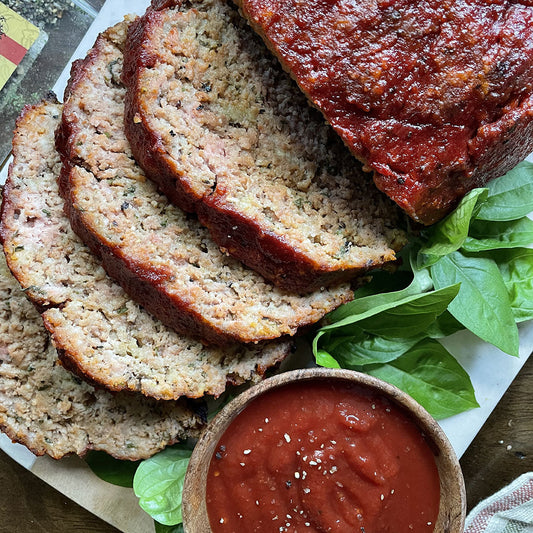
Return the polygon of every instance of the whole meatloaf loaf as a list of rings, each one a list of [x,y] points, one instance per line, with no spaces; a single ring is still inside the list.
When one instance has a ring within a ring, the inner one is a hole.
[[[186,437],[198,434],[204,422],[182,401],[157,401],[138,394],[118,393],[114,394],[87,384],[61,366],[40,316],[6,266],[4,255],[0,252],[0,428],[9,438],[26,446],[37,455],[47,454],[56,459],[72,453],[83,455],[89,450],[101,450],[119,459],[136,460],[149,457],[164,447]]]
[[[469,190],[505,173],[533,150],[533,6],[530,0],[501,0],[493,2],[484,0],[412,1],[397,0],[382,2],[354,0],[302,1],[294,0],[238,0],[242,12],[314,104],[320,109],[351,150],[374,174],[375,183],[413,218],[425,224],[431,224],[447,214]]]
[[[124,131],[124,88],[120,80],[127,23],[123,22],[103,33],[85,59],[75,63],[65,97],[61,126],[56,137],[56,145],[63,157],[60,187],[72,227],[93,250],[102,257],[105,270],[119,282],[131,296],[168,326],[178,331],[195,335],[208,343],[255,342],[296,333],[299,327],[315,323],[327,313],[353,296],[348,282],[302,295],[280,289],[237,260],[222,253],[195,217],[186,214],[168,201],[146,177],[133,158]]]
[[[38,307],[64,366],[88,380],[114,391],[127,390],[136,391],[158,399],[174,399],[184,396],[195,398],[208,394],[217,396],[225,390],[226,384],[260,380],[268,368],[274,366],[289,354],[292,344],[283,340],[249,346],[233,344],[220,348],[210,348],[189,337],[176,334],[131,300],[119,285],[108,277],[97,259],[74,233],[64,212],[57,181],[61,166],[60,157],[55,149],[54,132],[59,123],[62,109],[59,104],[49,100],[38,105],[26,107],[18,120],[13,141],[13,157],[4,191],[0,224],[0,233],[8,266],[21,285],[26,294]]]
[[[291,291],[306,291],[353,277],[395,259],[395,252],[404,242],[398,209],[374,188],[342,143],[305,98],[230,3],[223,0],[197,0],[189,2],[157,2],[130,28],[126,45],[123,78],[127,87],[125,128],[134,155],[147,174],[175,204],[188,211],[195,211],[222,248],[281,287]]]

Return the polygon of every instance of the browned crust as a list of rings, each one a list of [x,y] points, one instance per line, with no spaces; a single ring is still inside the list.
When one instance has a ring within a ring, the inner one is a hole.
[[[175,167],[164,148],[161,136],[150,128],[143,116],[139,97],[142,93],[138,73],[144,69],[151,68],[156,60],[155,55],[143,45],[143,40],[151,34],[153,25],[158,24],[164,13],[159,10],[162,4],[164,10],[182,2],[155,2],[142,17],[130,25],[124,53],[124,67],[122,79],[127,89],[125,101],[125,131],[134,156],[149,178],[154,181],[171,202],[187,212],[196,212],[201,223],[208,228],[214,240],[222,249],[262,275],[279,287],[292,292],[303,293],[336,283],[348,281],[395,258],[384,258],[379,264],[370,262],[365,265],[343,270],[333,270],[327,265],[313,261],[277,236],[266,231],[260,224],[243,217],[241,213],[219,203],[215,195],[208,197],[197,196],[187,185],[187,179]]]
[[[105,389],[111,392],[130,393],[135,394],[135,392],[124,388],[123,383],[113,383],[109,381],[102,383],[102,380],[88,369],[80,367],[79,362],[69,351],[56,347],[60,364],[67,370],[86,382],[96,388]],[[257,377],[262,380],[268,372],[275,372],[284,359],[295,349],[295,345],[291,343],[286,350],[280,352],[279,358],[267,367],[263,365],[257,364],[255,368]],[[243,384],[243,380],[235,378],[232,374],[228,374],[226,381],[226,386],[238,386]],[[43,322],[53,340],[55,337],[55,328],[53,323],[48,322],[45,316],[43,316]],[[152,394],[149,397],[159,401],[175,401],[180,399],[178,398]],[[187,395],[187,400],[197,400],[203,398],[204,394],[189,395]]]
[[[20,444],[24,446],[36,456],[42,456],[47,455],[53,459],[58,460],[66,457],[75,455],[83,458],[89,451],[100,451],[100,447],[89,444],[82,450],[78,452],[60,453],[54,453],[53,447],[41,447],[31,446],[28,441],[27,435],[22,432],[16,432],[8,424],[0,423],[0,431],[6,435],[12,442]],[[119,460],[136,461],[147,458],[144,456],[130,456],[126,457],[106,450],[107,454]],[[176,436],[169,440],[166,445],[170,446],[183,440]],[[189,430],[191,437],[199,437],[201,430],[193,431]]]
[[[250,342],[264,339],[244,339],[240,336],[233,336],[208,323],[203,316],[182,300],[167,293],[162,287],[170,274],[163,271],[156,273],[154,269],[148,270],[133,264],[123,255],[118,247],[109,245],[103,242],[101,238],[90,230],[83,220],[83,215],[73,204],[73,200],[68,187],[69,175],[72,169],[68,161],[64,159],[59,181],[61,195],[65,202],[64,208],[73,230],[95,255],[99,257],[107,274],[120,284],[123,289],[149,312],[155,316],[166,326],[174,330],[186,333],[201,340],[207,344],[225,345],[234,342]]]
[[[426,184],[422,184],[404,174],[400,175],[391,170],[388,176],[374,170],[373,178],[377,188],[386,194],[415,221],[425,225],[430,225],[440,220],[456,207],[463,196],[476,187],[481,187],[491,180],[503,175],[527,157],[533,150],[533,94],[523,100],[520,105],[508,111],[496,122],[480,127],[469,143],[470,167],[463,172],[448,173],[443,181]],[[282,67],[298,85],[312,106],[322,112],[322,110],[304,89],[278,48],[267,36],[261,25],[257,23],[246,9],[247,0],[233,0],[250,26],[261,38],[267,47],[278,60]],[[333,126],[347,147],[358,160],[366,165],[365,155],[356,151],[347,134]],[[404,180],[405,195],[398,191],[398,179]]]
[[[130,296],[168,327],[195,337],[208,344],[222,345],[237,341],[242,342],[253,342],[267,339],[247,338],[238,335],[233,336],[209,324],[202,316],[183,300],[169,295],[161,287],[170,274],[166,272],[155,273],[151,271],[141,269],[138,265],[133,265],[121,252],[119,248],[108,245],[102,241],[101,237],[90,230],[89,225],[84,223],[83,215],[76,207],[71,193],[69,176],[76,164],[71,140],[77,132],[77,124],[73,121],[68,121],[63,117],[55,135],[57,149],[60,155],[63,166],[59,178],[59,191],[65,203],[65,212],[70,221],[72,229],[89,248],[100,258],[107,273],[117,281]],[[86,57],[74,62],[71,69],[71,75],[65,91],[65,101],[84,77],[85,73],[98,58],[104,38],[101,34]]]
[[[155,271],[153,267],[145,268],[141,265],[133,262],[119,247],[111,244],[93,230],[90,223],[86,223],[84,213],[77,208],[75,197],[70,188],[71,184],[70,176],[78,162],[76,158],[76,150],[72,143],[79,130],[79,124],[74,120],[68,120],[64,114],[55,135],[56,147],[61,157],[62,169],[59,178],[59,191],[65,203],[64,208],[73,230],[80,238],[101,260],[106,271],[130,296],[169,328],[196,338],[207,344],[226,345],[234,342],[255,343],[276,338],[276,334],[262,334],[242,328],[231,333],[215,326],[208,321],[187,301],[174,294],[169,294],[165,287],[165,283],[173,274],[162,269]],[[105,37],[100,34],[94,46],[84,59],[77,60],[72,66],[70,79],[65,92],[65,100],[67,104],[69,96],[84,78],[86,72],[98,58],[101,48],[105,43]],[[250,248],[250,240],[244,240],[243,249],[246,242],[248,253],[255,253],[255,247]],[[351,293],[347,292],[344,302],[350,299]],[[150,159],[151,151],[144,151]],[[84,162],[79,162],[82,167]]]
[[[11,186],[9,179],[4,185],[0,187],[0,191],[2,192],[2,196],[0,204],[0,244],[3,245],[7,236],[5,232],[4,226],[1,222],[4,218],[6,210],[10,200],[9,201]],[[56,96],[51,90],[43,99],[41,103],[37,104],[26,104],[21,111],[15,122],[15,127],[12,133],[15,133],[20,125],[26,120],[26,115],[30,114],[44,102],[50,102],[55,104],[59,103]],[[13,161],[11,161],[8,171],[10,175],[13,165]],[[14,137],[13,142],[17,139]],[[6,254],[6,260],[7,258],[7,252]]]
[[[504,114],[499,120],[479,128],[476,136],[469,140],[471,168],[463,173],[448,173],[441,182],[424,187],[417,183],[405,180],[405,189],[410,186],[417,192],[407,200],[393,191],[398,188],[397,175],[386,176],[374,171],[374,181],[377,187],[392,199],[414,220],[426,225],[430,225],[438,221],[455,208],[463,196],[476,187],[482,187],[491,180],[502,176],[527,157],[533,150],[533,95],[527,98],[517,107]]]
[[[6,435],[13,443],[17,443],[23,445],[36,456],[41,456],[48,455],[52,458],[57,460],[70,455],[74,455],[74,451],[67,454],[54,454],[53,449],[31,446],[27,441],[27,435],[21,432],[20,433],[13,430],[9,425],[0,422],[0,431]],[[81,452],[78,455],[82,457],[92,449],[88,447]]]

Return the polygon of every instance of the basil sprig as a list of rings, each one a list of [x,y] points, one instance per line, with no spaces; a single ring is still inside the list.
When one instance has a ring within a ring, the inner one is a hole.
[[[396,273],[386,282],[387,292],[379,292],[383,273],[376,275],[376,282],[356,292],[356,298],[328,315],[325,325],[317,333],[313,342],[313,351],[317,364],[323,366],[349,368],[369,373],[394,384],[414,397],[436,418],[443,418],[477,406],[470,378],[455,359],[436,339],[466,328],[483,340],[514,356],[518,356],[519,342],[517,323],[533,318],[533,251],[529,247],[533,242],[533,221],[526,216],[533,211],[533,163],[523,162],[504,176],[492,181],[485,187],[472,190],[446,218],[412,238],[408,251],[412,282],[404,286],[405,272]]]
[[[192,451],[188,444],[177,444],[165,449],[148,459],[136,462],[115,459],[103,452],[89,452],[85,458],[86,462],[94,473],[103,480],[115,485],[133,488],[135,494],[139,499],[139,506],[154,519],[155,533],[183,533],[181,506],[183,484],[186,471]]]
[[[133,484],[134,475],[141,461],[129,461],[116,459],[102,451],[90,451],[85,457],[85,461],[91,469],[98,477],[107,482],[118,486],[132,488]]]
[[[142,462],[139,466],[135,474],[133,485],[134,492],[139,499],[139,506],[157,522],[163,526],[176,526],[182,522],[181,504],[182,500],[182,492],[185,475],[191,454],[191,450],[184,447],[170,447]],[[166,530],[160,527],[160,531]]]

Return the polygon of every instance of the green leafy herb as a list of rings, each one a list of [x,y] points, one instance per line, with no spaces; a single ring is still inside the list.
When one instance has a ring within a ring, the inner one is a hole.
[[[181,447],[171,447],[144,461],[140,464],[135,474],[133,486],[134,491],[139,500],[140,507],[159,523],[166,526],[174,526],[182,522],[181,506],[183,482],[192,450]]]
[[[465,329],[465,326],[458,321],[449,311],[446,311],[439,316],[438,316],[434,322],[430,325],[426,331],[428,337],[435,339],[446,337]]]
[[[422,405],[438,420],[479,406],[476,400],[469,376],[448,351],[437,341],[427,339],[419,343],[401,357],[389,363],[366,369],[367,373],[393,384],[409,394]]]
[[[134,462],[115,459],[103,451],[91,451],[86,455],[85,460],[88,465],[95,474],[103,480],[112,484],[124,487],[133,487],[133,481],[134,475],[141,461]]]
[[[440,314],[444,312],[458,293],[460,285],[456,284],[448,284],[439,290],[415,295],[397,303],[396,307],[390,307],[371,317],[358,320],[358,326],[370,333],[387,337],[410,337],[418,335],[428,328]]]
[[[352,301],[340,307],[328,315],[328,322],[333,324],[342,321],[346,319],[346,323],[351,323],[360,319],[354,319],[354,315],[361,316],[365,314],[371,316],[385,310],[393,307],[404,300],[417,295],[433,287],[428,271],[424,269],[420,269],[415,271],[410,284],[405,288],[400,290],[388,292],[375,293],[368,295],[368,289],[363,288],[362,290],[356,292],[356,298]],[[361,293],[365,296],[360,297]]]
[[[315,358],[317,365],[322,366],[328,368],[342,368],[339,362],[325,350],[315,350]]]
[[[431,275],[437,288],[446,287],[450,285],[460,283],[459,295],[449,304],[448,311],[461,323],[480,338],[496,346],[507,353],[518,356],[519,340],[517,327],[514,319],[508,292],[499,269],[495,262],[490,258],[465,256],[459,252],[455,252],[443,257],[431,267]]]
[[[368,332],[391,338],[401,337],[411,337],[417,335],[435,321],[436,317],[443,312],[459,290],[459,286],[447,287],[442,290],[405,296],[412,287],[420,287],[415,277],[412,284],[406,289],[392,293],[387,293],[388,301],[381,295],[369,296],[350,303],[362,302],[358,310],[362,312],[352,314],[334,323],[325,326],[319,330],[313,342],[313,349],[316,355],[318,348],[318,344],[322,336],[326,335],[322,342],[328,345],[332,330],[336,330],[334,336],[356,336],[361,328]],[[358,309],[355,305],[351,309]]]
[[[509,248],[526,247],[533,242],[533,221],[526,217],[520,219],[511,221],[491,222],[475,220],[471,226],[470,236],[467,237],[462,246],[463,250],[469,252],[475,252],[505,248]]]
[[[154,521],[155,525],[155,533],[184,533],[183,525],[181,523],[179,524],[170,526],[162,524],[156,521]]]
[[[514,317],[517,322],[521,322],[533,319],[533,249],[524,248],[509,250],[500,250],[492,253],[492,256],[500,271],[508,292],[511,306]]]
[[[379,364],[389,362],[401,356],[419,342],[420,337],[394,338],[389,338],[373,335],[365,332],[361,329],[359,335],[335,338],[333,342],[326,346],[328,355],[336,360],[342,368],[359,369],[361,367],[372,364]],[[331,364],[321,364],[321,366],[331,366]]]
[[[464,197],[457,208],[448,216],[429,230],[429,238],[426,244],[421,248],[420,252],[421,256],[427,256],[431,259],[425,259],[422,264],[430,264],[439,258],[460,249],[468,235],[471,220],[479,210],[481,203],[487,199],[488,195],[488,189],[475,189]]]
[[[466,328],[479,337],[512,355],[518,355],[519,342],[517,322],[533,319],[533,250],[528,248],[533,242],[533,222],[525,216],[533,210],[533,164],[525,162],[504,176],[489,183],[487,187],[473,190],[464,197],[457,208],[440,222],[412,237],[407,253],[413,277],[411,283],[405,284],[405,270],[386,279],[386,273],[378,273],[371,283],[357,291],[355,300],[328,314],[326,323],[313,338],[313,352],[318,365],[331,367],[345,367],[368,372],[393,383],[414,396],[436,417],[448,416],[476,406],[474,393],[468,376],[455,360],[436,340]]]
[[[482,205],[477,217],[481,220],[504,221],[509,220],[515,220],[527,215],[533,211],[533,164],[525,160],[505,175],[488,183],[489,197],[486,202]]]

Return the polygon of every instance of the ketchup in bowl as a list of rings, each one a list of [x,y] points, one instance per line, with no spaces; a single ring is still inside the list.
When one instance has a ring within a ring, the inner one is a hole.
[[[418,425],[406,410],[376,390],[344,380],[330,379],[311,379],[279,386],[252,399],[232,421],[217,443],[208,468],[205,497],[210,526],[213,533],[236,532],[305,532],[408,533],[433,531],[439,513],[440,481],[434,453]]]

